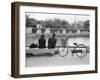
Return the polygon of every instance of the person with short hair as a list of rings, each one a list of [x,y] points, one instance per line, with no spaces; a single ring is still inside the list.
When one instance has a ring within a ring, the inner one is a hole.
[[[37,47],[40,48],[46,48],[46,40],[44,35],[42,34],[38,41],[39,46]]]
[[[57,47],[56,46],[56,44],[57,40],[54,33],[53,34],[51,38],[49,38],[48,43],[48,47],[49,49]]]

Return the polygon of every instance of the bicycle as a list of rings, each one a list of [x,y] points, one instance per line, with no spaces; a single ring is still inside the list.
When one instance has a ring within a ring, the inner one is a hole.
[[[64,57],[68,55],[69,51],[69,48],[72,54],[72,57],[75,53],[79,58],[82,58],[86,56],[87,54],[87,47],[83,44],[72,43],[75,45],[73,46],[69,46],[69,45],[61,47],[58,47],[57,50],[58,54],[62,57]],[[71,48],[73,49],[70,49]]]

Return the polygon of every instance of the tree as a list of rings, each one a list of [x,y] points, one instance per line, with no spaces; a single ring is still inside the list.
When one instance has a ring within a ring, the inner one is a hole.
[[[87,21],[84,21],[84,29],[89,30],[90,25],[90,21],[89,20],[85,20]]]
[[[26,15],[26,27],[32,27],[36,28],[37,22],[37,20],[33,18],[29,18],[29,15]]]
[[[29,20],[29,15],[24,16],[26,17],[26,26],[27,28],[30,23]]]

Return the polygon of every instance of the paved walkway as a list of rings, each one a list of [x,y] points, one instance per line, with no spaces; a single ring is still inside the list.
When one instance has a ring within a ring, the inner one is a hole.
[[[73,56],[71,56],[71,54],[66,55],[68,56],[62,57],[57,54],[53,55],[55,56],[36,56],[26,57],[26,67],[37,67],[50,66],[58,66],[71,65],[85,65],[89,64],[90,60],[89,62],[89,54],[83,58],[80,58],[75,55]]]

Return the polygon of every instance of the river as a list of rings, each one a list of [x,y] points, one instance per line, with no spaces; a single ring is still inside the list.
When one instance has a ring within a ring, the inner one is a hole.
[[[71,47],[73,44],[74,43],[83,44],[87,46],[91,45],[90,44],[90,38],[88,37],[69,37],[68,39],[68,43]],[[38,41],[39,37],[37,36],[26,36],[26,46],[29,46],[33,43],[38,43]],[[57,39],[57,46],[61,46],[62,45],[61,40],[67,37],[56,37]],[[48,36],[44,37],[46,38],[46,46],[48,46],[48,41],[49,37]]]

